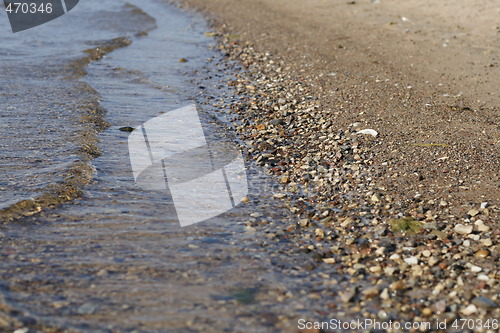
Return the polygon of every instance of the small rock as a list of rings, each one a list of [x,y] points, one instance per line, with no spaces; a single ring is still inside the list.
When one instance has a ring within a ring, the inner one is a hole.
[[[119,130],[125,132],[133,132],[135,129],[132,127],[126,126],[124,127],[120,127]]]
[[[89,315],[94,314],[97,308],[96,305],[88,303],[85,303],[77,309],[77,313],[81,315]]]
[[[372,298],[378,295],[379,293],[379,291],[377,287],[373,287],[371,288],[366,289],[361,293],[367,298]]]
[[[412,256],[412,257],[405,258],[404,261],[409,265],[417,265],[419,261],[417,257],[416,256]]]
[[[480,258],[485,258],[490,254],[488,250],[480,250],[475,253],[475,257]]]
[[[395,282],[390,285],[390,289],[394,291],[398,291],[407,289],[405,282],[401,280]]]
[[[388,290],[389,289],[385,288],[380,295],[380,298],[384,300],[388,300],[390,299],[390,295]]]
[[[493,244],[491,239],[489,238],[487,239],[483,239],[482,242],[484,246],[489,247],[493,245],[491,244]]]
[[[473,229],[473,226],[469,225],[458,224],[454,227],[454,231],[460,234],[466,235],[472,233]]]
[[[384,273],[388,276],[392,276],[396,270],[396,268],[394,267],[389,266],[385,268],[384,269]]]
[[[471,271],[475,273],[481,272],[482,270],[482,268],[478,266],[470,264],[471,265],[468,265]]]
[[[490,231],[490,227],[486,226],[482,220],[478,220],[474,223],[477,227],[478,231],[482,232],[486,232]]]
[[[444,312],[446,309],[446,304],[445,300],[440,300],[432,305],[432,310],[437,313],[439,314]]]
[[[476,297],[472,300],[472,304],[476,305],[476,306],[481,308],[490,309],[499,308],[500,306],[496,303],[488,298],[483,296],[478,296],[480,297]]]
[[[428,308],[424,308],[422,311],[423,316],[428,317],[430,317],[433,313],[432,309]]]
[[[309,219],[303,219],[299,221],[298,220],[298,224],[303,227],[306,227],[309,223]]]
[[[491,280],[489,278],[486,274],[482,274],[478,275],[477,279],[481,281],[487,281]]]
[[[395,253],[396,254],[393,254],[388,258],[392,260],[396,260],[400,259],[400,258],[399,254]]]
[[[379,195],[377,194],[373,194],[371,198],[371,201],[374,202],[379,202],[381,201]]]
[[[488,202],[483,202],[480,204],[480,208],[483,209],[487,208],[488,206]]]
[[[478,241],[480,239],[480,235],[476,234],[470,234],[469,233],[468,238],[475,240],[473,241]]]
[[[462,314],[467,316],[473,314],[477,312],[477,308],[474,304],[470,304],[470,305],[464,308],[460,311]]]
[[[428,261],[429,266],[433,266],[439,262],[439,260],[435,257],[430,257]]]
[[[348,303],[351,301],[352,301],[356,294],[356,290],[354,289],[352,290],[348,290],[344,292],[340,292],[339,295],[343,302]]]
[[[467,214],[472,217],[473,217],[479,214],[479,210],[475,209],[470,209],[472,210],[469,210]]]
[[[323,262],[328,264],[332,264],[336,263],[336,262],[335,258],[325,258],[324,257]]]
[[[378,134],[378,132],[372,129],[363,129],[365,130],[361,130],[357,132],[357,134],[361,134],[372,135],[370,136],[376,137]]]
[[[189,61],[185,58],[180,58],[179,61],[181,63],[185,63]]]

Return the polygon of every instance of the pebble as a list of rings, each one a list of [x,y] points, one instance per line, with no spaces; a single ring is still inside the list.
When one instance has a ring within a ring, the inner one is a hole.
[[[400,259],[400,255],[398,254],[394,254],[390,256],[389,259],[393,260],[397,260]]]
[[[368,298],[372,298],[378,295],[379,295],[379,291],[377,287],[373,287],[366,289],[362,292],[365,297]]]
[[[356,294],[356,290],[348,290],[344,292],[340,292],[339,295],[342,300],[344,303],[348,303],[351,302]]]
[[[467,265],[470,269],[471,271],[475,273],[483,271],[482,270],[482,268],[478,266],[470,264],[467,264]]]
[[[430,317],[433,313],[432,309],[428,308],[424,308],[422,311],[423,316],[428,317]]]
[[[486,232],[490,231],[490,227],[486,226],[482,220],[478,220],[474,223],[476,226],[478,231],[482,232]]]
[[[412,256],[412,257],[405,258],[404,261],[409,265],[417,265],[419,261],[417,257],[416,256]]]
[[[480,208],[483,209],[487,208],[488,206],[488,202],[483,202],[480,204]]]
[[[488,281],[490,280],[488,276],[485,274],[481,274],[477,276],[478,280],[483,281]]]
[[[300,226],[305,227],[309,224],[309,219],[301,219],[303,220],[299,220],[298,223]]]
[[[470,305],[462,309],[461,310],[460,312],[464,315],[466,316],[471,315],[477,312],[478,311],[477,307],[473,304],[470,304]]]
[[[469,234],[468,237],[469,238],[474,240],[477,241],[480,239],[480,235],[474,234]]]
[[[363,129],[365,130],[361,130],[356,133],[359,134],[363,134],[370,135],[374,137],[377,137],[378,136],[378,132],[372,129]]]
[[[446,302],[444,300],[440,300],[432,305],[432,310],[437,313],[439,314],[445,312],[446,308]]]
[[[484,296],[478,296],[480,297],[476,297],[472,300],[472,304],[473,304],[478,307],[488,309],[500,308],[500,306],[496,303],[490,299]]]
[[[490,254],[488,250],[480,250],[475,253],[475,257],[480,258],[485,258]]]
[[[484,246],[489,247],[493,245],[491,244],[493,244],[491,239],[489,238],[487,239],[483,239],[482,242]]]
[[[97,306],[93,304],[87,303],[86,303],[82,305],[77,309],[77,313],[81,315],[90,315],[96,312]]]
[[[407,289],[407,287],[404,281],[400,280],[395,282],[394,282],[390,285],[390,289],[394,291],[398,291]]]
[[[389,267],[391,266],[384,268],[384,273],[388,276],[392,276],[396,270],[396,268],[394,267]]]
[[[384,300],[388,300],[390,299],[390,295],[388,290],[389,289],[385,288],[380,295],[380,298]]]
[[[429,266],[433,266],[439,262],[439,260],[435,257],[430,257],[428,261]]]
[[[469,210],[467,214],[472,217],[473,217],[479,214],[480,213],[479,210],[475,209],[470,209],[472,210]]]
[[[454,231],[460,234],[466,235],[472,233],[473,229],[473,226],[469,225],[458,224],[454,227]]]

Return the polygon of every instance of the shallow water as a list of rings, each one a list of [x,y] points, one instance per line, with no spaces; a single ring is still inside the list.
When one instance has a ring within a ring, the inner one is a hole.
[[[289,244],[287,232],[291,217],[270,196],[269,180],[258,168],[247,162],[251,201],[222,215],[191,227],[180,228],[173,203],[168,193],[143,190],[134,183],[127,146],[128,133],[118,130],[124,126],[134,127],[161,114],[197,101],[200,92],[196,82],[208,76],[206,59],[220,56],[208,47],[215,42],[204,36],[206,24],[199,16],[187,14],[162,2],[151,0],[138,2],[84,1],[67,15],[49,24],[14,35],[7,31],[5,16],[1,22],[3,45],[8,44],[2,51],[2,68],[1,157],[2,177],[0,181],[1,209],[18,201],[37,197],[56,182],[64,184],[66,173],[76,161],[84,159],[94,170],[90,183],[82,185],[83,193],[73,201],[5,225],[0,232],[0,291],[5,302],[16,311],[10,313],[36,330],[50,327],[86,332],[113,331],[159,332],[222,331],[253,332],[274,331],[290,328],[290,318],[311,313],[299,292],[306,282],[296,283],[306,276],[312,281],[304,266],[315,264]],[[116,37],[128,37],[133,44],[114,51],[85,67],[87,77],[71,76],[71,70],[80,69],[66,66],[82,55],[82,51]],[[206,105],[198,109],[207,139],[214,141],[232,140],[232,136],[216,118],[226,119]],[[110,125],[101,132],[89,129],[78,105],[98,103],[106,110],[102,120]],[[79,152],[83,144],[93,143],[94,135],[101,155],[87,161]],[[276,301],[288,293],[289,302]],[[204,81],[209,89],[219,83]],[[147,36],[137,32],[151,30]],[[247,228],[245,224],[254,224],[257,228]],[[221,79],[223,73],[211,73]]]

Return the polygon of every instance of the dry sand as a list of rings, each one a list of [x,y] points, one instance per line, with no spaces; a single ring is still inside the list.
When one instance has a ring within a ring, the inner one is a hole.
[[[368,313],[383,305],[398,319],[421,321],[429,319],[453,321],[463,317],[484,320],[498,317],[499,203],[499,70],[499,1],[385,1],[211,0],[184,0],[184,5],[201,11],[214,20],[214,28],[223,33],[219,46],[230,60],[238,60],[246,70],[227,83],[236,89],[236,98],[229,98],[223,108],[236,114],[243,124],[236,127],[253,158],[281,181],[285,190],[279,196],[301,219],[295,228],[303,231],[303,249],[317,255],[326,264],[338,269],[338,274],[348,279],[345,291],[329,297],[336,311]],[[355,134],[357,130],[373,128],[380,134],[375,138]],[[308,193],[301,198],[294,189],[298,183]]]
[[[375,1],[273,0],[211,1],[189,0],[184,3],[200,10],[231,34],[238,34],[242,40],[251,42],[257,51],[270,53],[272,59],[289,67],[315,91],[323,110],[330,112],[335,127],[347,129],[350,124],[359,122],[363,128],[373,128],[379,132],[384,142],[373,148],[379,164],[394,159],[398,160],[395,173],[400,177],[380,177],[380,184],[403,196],[410,188],[419,189],[420,194],[432,192],[433,198],[454,202],[456,207],[483,202],[497,202],[499,198],[499,143],[498,118],[500,71],[499,53],[500,45],[498,38],[500,2],[483,0],[467,1],[405,1],[387,0]],[[430,147],[411,146],[415,144],[442,144],[450,146],[448,150],[437,152]],[[462,207],[462,212],[471,207]]]

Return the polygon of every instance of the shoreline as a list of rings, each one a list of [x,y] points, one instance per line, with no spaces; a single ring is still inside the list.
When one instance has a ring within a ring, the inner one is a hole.
[[[494,126],[498,107],[476,105],[463,95],[448,103],[441,87],[423,88],[425,82],[409,80],[408,74],[397,71],[387,74],[400,79],[363,81],[367,64],[355,61],[341,71],[330,71],[336,64],[312,57],[301,57],[302,45],[291,27],[290,44],[283,46],[283,28],[294,26],[287,14],[273,8],[266,15],[263,8],[244,1],[236,5],[222,0],[205,4],[190,0],[182,2],[185,7],[197,9],[210,18],[219,37],[219,47],[229,60],[239,62],[245,69],[227,84],[236,88],[240,102],[227,101],[226,105],[243,123],[236,129],[255,161],[268,170],[283,186],[282,193],[275,194],[300,219],[296,226],[311,238],[302,249],[318,257],[327,265],[333,265],[340,275],[351,279],[351,288],[333,298],[338,300],[338,308],[357,308],[361,311],[392,309],[394,318],[416,321],[435,320],[453,321],[458,318],[494,318],[498,316],[498,254],[498,180],[497,141]],[[362,129],[376,129],[377,137],[358,134]],[[269,16],[278,17],[283,13],[283,19],[272,25]],[[303,34],[314,33],[307,25]],[[269,40],[263,41],[258,37],[264,34]],[[350,60],[343,59],[338,62],[344,65]]]

